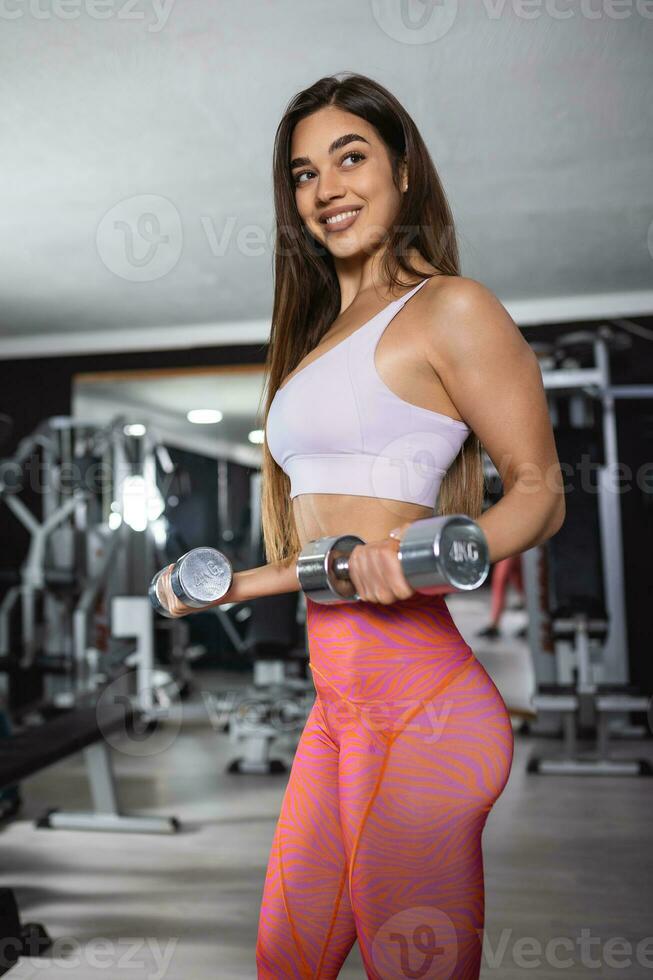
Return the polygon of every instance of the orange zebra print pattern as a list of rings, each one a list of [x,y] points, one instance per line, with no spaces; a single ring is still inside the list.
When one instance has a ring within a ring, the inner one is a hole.
[[[481,834],[490,810],[509,778],[514,745],[511,721],[500,693],[455,626],[443,596],[417,594],[389,605],[365,602],[324,605],[306,598],[309,660],[317,695],[298,743],[275,831],[263,890],[256,950],[258,980],[306,980],[335,978],[357,939],[368,979],[377,980],[475,980],[480,973],[484,919],[484,885]]]

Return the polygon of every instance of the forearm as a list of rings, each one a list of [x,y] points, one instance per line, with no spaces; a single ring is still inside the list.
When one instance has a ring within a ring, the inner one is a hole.
[[[487,539],[490,564],[494,563],[504,558],[521,553],[546,541],[559,530],[564,520],[564,497],[548,495],[539,499],[524,492],[516,484],[500,500],[485,511],[477,520]]]
[[[210,605],[218,605],[223,603],[248,601],[263,596],[299,591],[300,587],[296,572],[296,560],[287,559],[286,561],[271,563],[242,571],[234,572],[232,585],[226,595]]]

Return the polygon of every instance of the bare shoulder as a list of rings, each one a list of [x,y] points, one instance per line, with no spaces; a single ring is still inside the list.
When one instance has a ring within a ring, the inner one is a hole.
[[[518,328],[501,302],[491,290],[477,280],[460,276],[445,276],[435,278],[423,291],[427,294],[425,301],[427,312],[426,333],[427,355],[441,362],[443,358],[455,361],[463,357],[468,357],[475,352],[485,356],[489,350],[496,352],[521,349],[522,353],[533,353]]]
[[[440,303],[446,303],[451,307],[457,307],[462,309],[482,303],[501,305],[499,300],[491,290],[482,283],[472,278],[461,276],[440,276],[434,278],[433,283],[438,288],[432,289],[431,296]]]
[[[422,291],[431,293],[426,309],[425,355],[461,416],[475,433],[495,464],[506,486],[510,485],[520,467],[528,462],[539,461],[545,466],[555,461],[555,451],[541,373],[536,355],[505,308],[491,290],[475,280],[462,277],[449,277],[429,284]]]

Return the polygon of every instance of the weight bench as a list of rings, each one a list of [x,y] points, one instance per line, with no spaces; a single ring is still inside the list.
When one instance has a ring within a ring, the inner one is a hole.
[[[38,828],[164,833],[175,833],[179,828],[179,821],[175,818],[126,815],[120,813],[107,737],[135,723],[140,714],[132,708],[121,704],[108,707],[104,705],[72,709],[46,722],[0,739],[0,790],[11,786],[70,755],[84,752],[94,806],[94,813],[61,813],[53,809],[35,823]],[[11,889],[3,887],[0,891],[0,976],[4,976],[18,961],[20,956],[38,956],[52,944],[44,927],[37,923],[21,924],[16,901]]]
[[[132,707],[121,705],[80,707],[67,711],[55,718],[0,740],[0,789],[7,788],[73,754],[84,752],[94,809],[91,813],[61,813],[54,809],[47,812],[35,825],[41,828],[158,833],[175,833],[179,828],[179,821],[173,817],[126,815],[120,812],[107,736],[124,730],[129,723],[133,725],[139,716]]]

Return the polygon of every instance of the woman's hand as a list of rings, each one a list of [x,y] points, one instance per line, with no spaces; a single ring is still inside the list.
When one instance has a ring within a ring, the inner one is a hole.
[[[230,603],[248,602],[256,598],[276,594],[282,594],[300,590],[296,572],[296,559],[293,558],[234,573],[230,588],[220,599],[206,603],[205,608]],[[174,563],[166,567],[157,581],[157,593],[161,602],[171,614],[173,619],[202,610],[195,607],[186,606],[173,592],[170,580]]]
[[[172,589],[170,578],[174,563],[171,563],[159,577],[156,584],[156,590],[160,601],[165,607],[172,618],[178,618],[196,610],[183,604],[177,597]]]
[[[392,530],[388,537],[378,541],[355,546],[348,557],[349,577],[361,600],[384,604],[390,604],[400,599],[406,599],[416,593],[406,580],[397,556],[401,535],[405,529],[413,523],[409,521]]]

